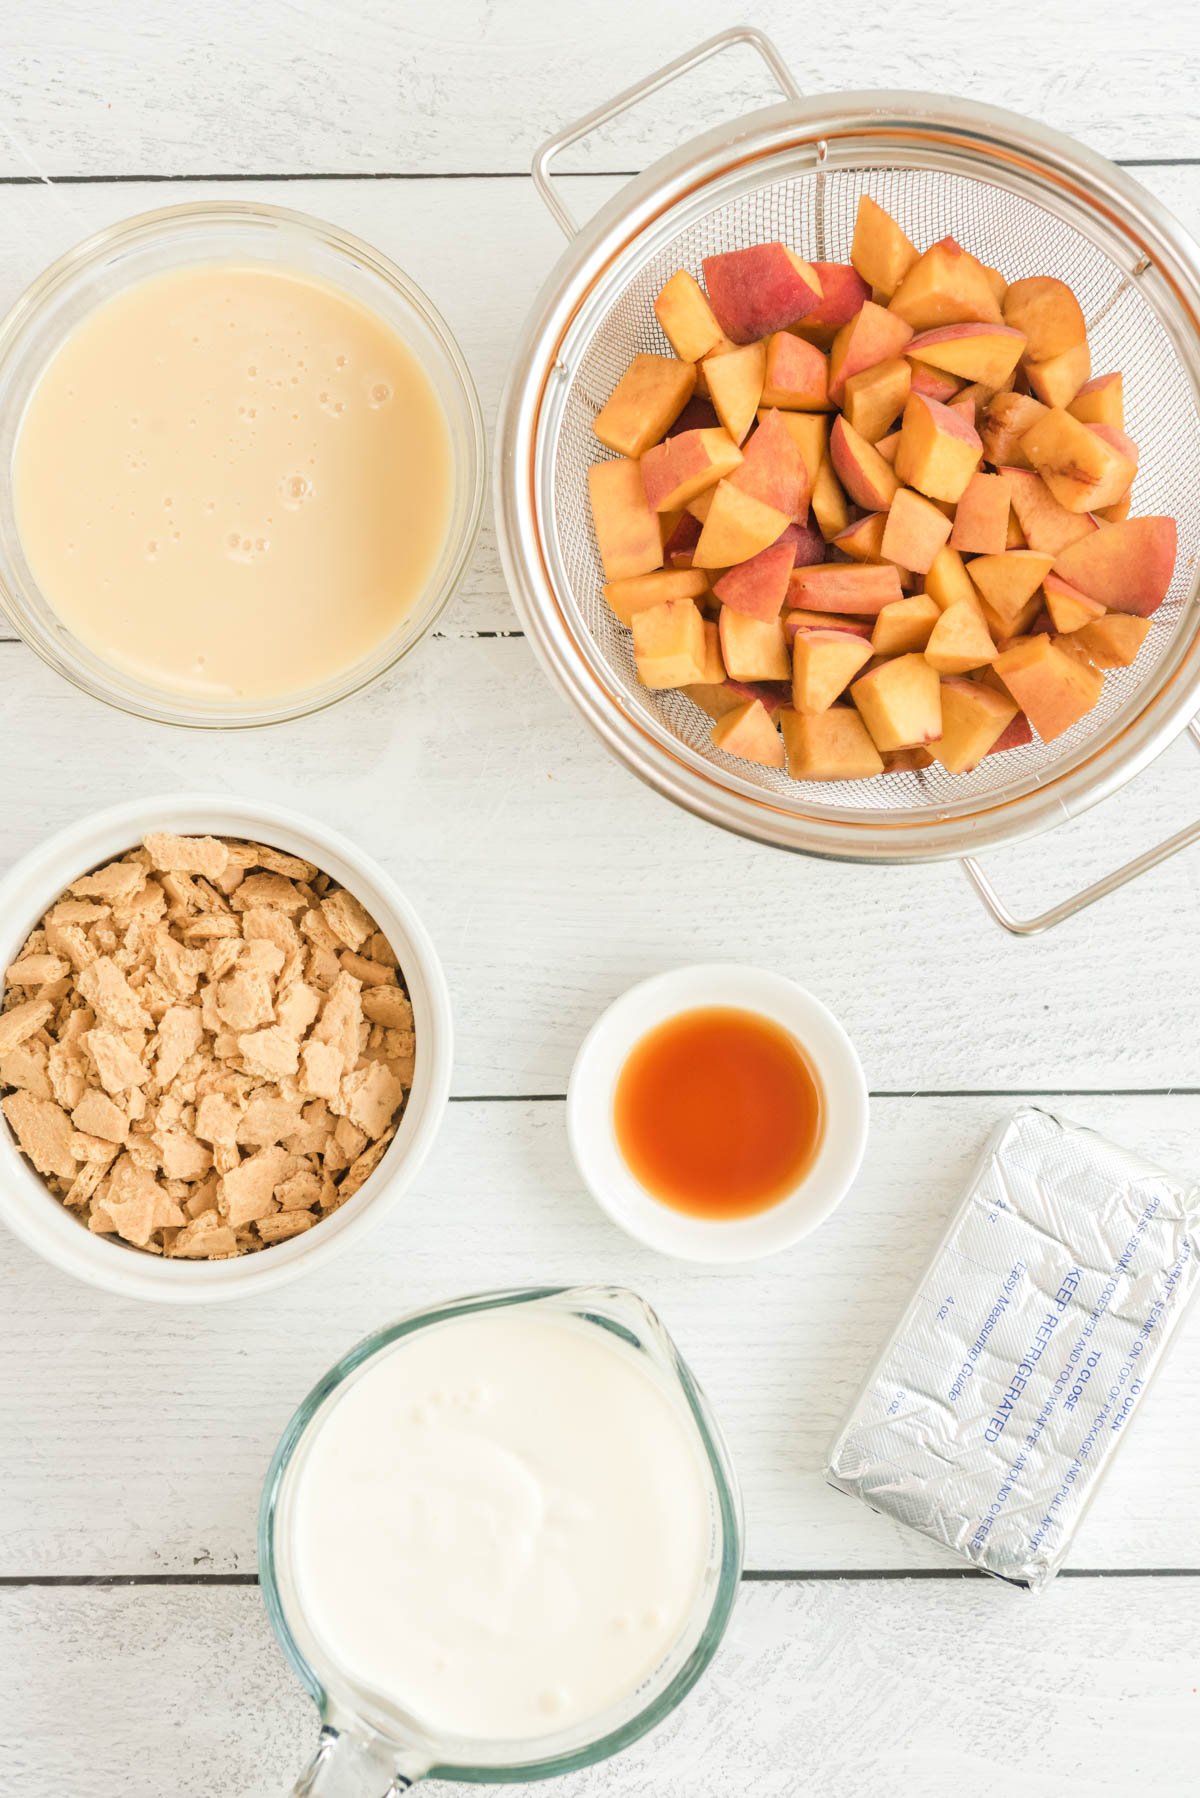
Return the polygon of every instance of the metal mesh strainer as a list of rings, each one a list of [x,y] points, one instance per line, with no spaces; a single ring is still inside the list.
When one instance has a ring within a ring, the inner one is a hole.
[[[544,293],[510,382],[500,440],[501,534],[517,605],[543,660],[609,745],[661,791],[720,823],[787,847],[874,860],[957,854],[1055,822],[1111,790],[1175,735],[1195,708],[1200,690],[1195,564],[1200,548],[1200,357],[1193,312],[1200,281],[1193,249],[1144,192],[1100,159],[1024,120],[933,96],[869,95],[780,106],[695,141],[629,186],[572,245]],[[602,453],[590,429],[596,413],[637,351],[671,352],[652,311],[653,297],[676,267],[698,271],[706,254],[780,238],[811,259],[848,261],[858,197],[865,190],[887,209],[920,247],[948,233],[1009,276],[1052,273],[1072,285],[1087,318],[1095,372],[1124,371],[1128,430],[1141,450],[1134,511],[1172,514],[1180,526],[1180,554],[1173,583],[1135,667],[1110,673],[1097,708],[1062,738],[988,758],[969,775],[948,775],[939,766],[855,783],[799,783],[712,747],[709,719],[679,692],[649,693],[636,680],[630,638],[606,606],[587,497],[586,470]],[[547,145],[534,170],[561,222],[574,229],[545,175],[550,156],[630,99],[624,97]],[[734,33],[757,43],[787,91],[795,92],[773,52],[756,34]]]

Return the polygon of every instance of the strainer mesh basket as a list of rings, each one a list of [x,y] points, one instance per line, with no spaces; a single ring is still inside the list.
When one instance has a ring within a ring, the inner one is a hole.
[[[627,255],[622,290],[565,359],[570,374],[552,454],[553,530],[569,590],[562,598],[573,628],[595,646],[626,709],[714,771],[732,788],[766,789],[773,805],[797,811],[937,813],[1034,786],[1111,725],[1156,668],[1182,622],[1200,540],[1200,414],[1194,389],[1164,325],[1140,288],[1097,243],[1025,194],[943,169],[840,165],[785,175],[717,203],[639,259],[636,244]],[[891,214],[920,249],[948,234],[1011,280],[1034,274],[1056,275],[1074,289],[1087,321],[1094,374],[1123,371],[1127,429],[1141,452],[1132,508],[1136,515],[1167,513],[1179,522],[1180,548],[1174,579],[1135,666],[1110,672],[1095,710],[1050,746],[1038,742],[988,758],[971,774],[948,775],[939,765],[856,782],[804,782],[725,754],[710,743],[711,719],[678,691],[650,692],[637,682],[630,635],[602,599],[603,575],[591,523],[586,484],[588,466],[607,455],[592,434],[592,421],[636,352],[673,353],[652,312],[654,296],[679,266],[700,277],[703,257],[756,242],[783,240],[808,259],[848,262],[859,195],[866,192]]]

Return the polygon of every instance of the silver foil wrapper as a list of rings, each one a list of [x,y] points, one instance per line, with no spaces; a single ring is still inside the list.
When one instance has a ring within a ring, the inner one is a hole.
[[[1089,1131],[1038,1109],[1020,1109],[993,1134],[920,1286],[871,1372],[830,1452],[827,1475],[832,1485],[923,1533],[991,1574],[1037,1589],[1062,1567],[1078,1523],[1129,1426],[1200,1276],[1200,1185],[1173,1176]]]

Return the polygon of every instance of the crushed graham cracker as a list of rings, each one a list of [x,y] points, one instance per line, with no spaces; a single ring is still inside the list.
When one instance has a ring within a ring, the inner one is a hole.
[[[304,859],[253,842],[155,832],[130,852],[76,879],[31,933],[6,973],[0,998],[0,1111],[19,1148],[52,1191],[90,1231],[168,1258],[226,1259],[263,1249],[312,1228],[361,1188],[391,1143],[412,1084],[415,1054],[412,1012],[395,952],[358,899]]]

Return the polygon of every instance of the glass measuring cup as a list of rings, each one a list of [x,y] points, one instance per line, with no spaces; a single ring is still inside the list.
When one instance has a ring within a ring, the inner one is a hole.
[[[672,1712],[707,1667],[723,1635],[736,1594],[742,1559],[742,1517],[736,1480],[723,1441],[698,1386],[654,1312],[638,1296],[620,1287],[526,1289],[466,1298],[400,1320],[360,1342],[319,1382],[294,1415],[276,1451],[266,1480],[259,1517],[259,1563],[267,1611],[285,1654],[318,1707],[322,1726],[316,1752],[295,1788],[293,1798],[388,1798],[429,1774],[454,1780],[504,1783],[562,1774],[592,1764],[626,1747]],[[515,1306],[539,1306],[609,1332],[637,1352],[696,1443],[709,1520],[707,1554],[690,1613],[676,1641],[638,1687],[608,1709],[568,1729],[528,1739],[435,1738],[401,1703],[357,1685],[334,1664],[305,1619],[299,1599],[290,1537],[293,1503],[307,1448],[345,1386],[403,1337],[473,1312]]]

